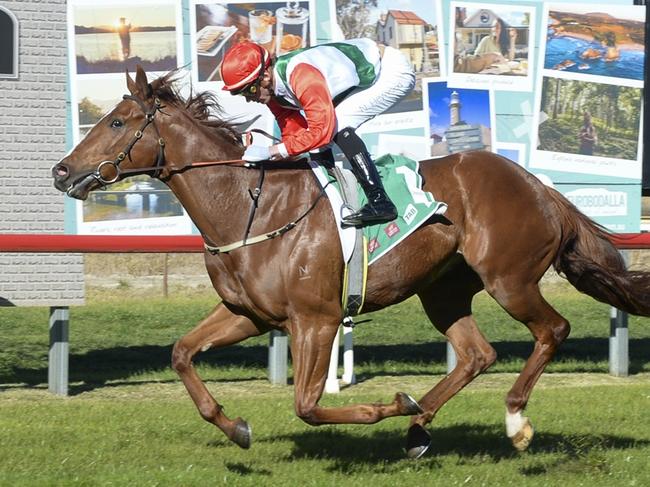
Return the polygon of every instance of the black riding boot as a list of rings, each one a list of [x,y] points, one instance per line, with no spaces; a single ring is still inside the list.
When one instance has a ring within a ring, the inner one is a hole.
[[[397,218],[397,210],[385,191],[378,172],[363,142],[351,128],[346,128],[337,134],[334,139],[349,160],[354,174],[363,189],[368,201],[363,207],[356,212],[343,218],[342,224],[343,228],[354,226],[356,227],[389,222]]]
[[[367,152],[362,152],[353,156],[350,161],[353,168],[353,172],[357,178],[368,200],[366,204],[356,212],[344,218],[342,222],[343,227],[355,226],[356,227],[389,222],[397,218],[397,212],[396,208],[385,192],[384,188],[377,170],[372,160]]]

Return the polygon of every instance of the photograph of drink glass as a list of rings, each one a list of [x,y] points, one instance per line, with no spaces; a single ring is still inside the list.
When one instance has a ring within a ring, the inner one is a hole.
[[[278,56],[310,45],[310,1],[305,1],[292,2],[200,3],[195,6],[194,15],[194,32],[196,32],[193,53],[196,57],[196,73],[198,81],[221,81],[219,69],[224,53],[234,44],[248,40],[259,44],[273,54]]]
[[[270,10],[260,9],[250,10],[248,14],[249,26],[250,40],[259,44],[266,44],[272,42],[273,32],[273,26],[275,23],[275,18]]]

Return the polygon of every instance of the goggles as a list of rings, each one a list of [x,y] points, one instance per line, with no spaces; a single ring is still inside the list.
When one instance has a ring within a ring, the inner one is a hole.
[[[258,96],[260,85],[265,73],[265,54],[264,50],[260,45],[256,45],[259,51],[260,55],[260,66],[258,75],[255,80],[238,90],[233,90],[231,93],[234,95],[242,95],[246,97],[256,98]]]

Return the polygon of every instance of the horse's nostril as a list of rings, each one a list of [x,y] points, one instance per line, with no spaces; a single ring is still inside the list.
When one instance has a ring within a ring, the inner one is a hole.
[[[62,178],[66,177],[69,173],[67,167],[61,164],[58,164],[54,166],[53,171],[52,171],[54,176],[58,178]]]

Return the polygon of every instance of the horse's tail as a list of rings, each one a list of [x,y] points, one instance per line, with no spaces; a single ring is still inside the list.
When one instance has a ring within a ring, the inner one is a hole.
[[[621,310],[635,315],[650,316],[650,272],[636,271],[628,271],[621,255],[611,241],[608,231],[594,222],[581,212],[555,189],[547,188],[561,215],[561,242],[553,265],[557,272],[563,274],[575,288],[599,301],[609,304]]]

